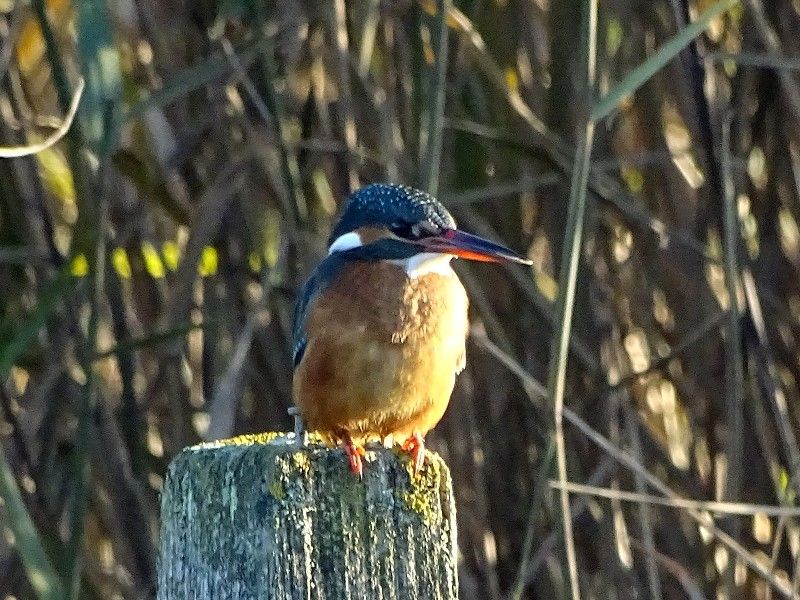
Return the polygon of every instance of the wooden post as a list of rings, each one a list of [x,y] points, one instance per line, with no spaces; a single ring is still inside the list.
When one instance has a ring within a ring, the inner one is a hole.
[[[157,600],[283,600],[340,599],[391,600],[455,600],[457,596],[457,575],[455,539],[455,512],[449,472],[441,457],[429,452],[422,473],[411,479],[409,458],[387,448],[368,448],[362,482],[348,470],[343,451],[314,443],[300,449],[291,434],[261,434],[187,448],[169,466],[162,497],[161,532]]]

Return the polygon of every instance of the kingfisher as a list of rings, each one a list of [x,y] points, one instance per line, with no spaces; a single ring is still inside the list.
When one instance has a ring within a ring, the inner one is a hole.
[[[508,248],[457,229],[455,221],[442,204],[426,192],[398,184],[370,184],[349,196],[330,237],[327,256],[317,265],[299,294],[293,326],[293,400],[307,429],[320,432],[329,442],[343,445],[351,471],[361,477],[365,443],[378,439],[388,446],[396,440],[411,457],[415,474],[423,468],[425,454],[424,435],[440,421],[448,404],[458,374],[464,369],[468,318],[468,297],[450,262],[454,257],[487,262],[531,263]]]

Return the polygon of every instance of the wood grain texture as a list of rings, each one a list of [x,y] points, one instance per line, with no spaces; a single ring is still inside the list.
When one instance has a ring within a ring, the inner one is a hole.
[[[390,600],[453,600],[457,597],[455,529],[455,512],[449,472],[441,457],[429,452],[421,475],[411,481],[409,458],[386,448],[368,448],[363,482],[348,471],[343,451],[314,443],[301,449],[292,443],[292,436],[265,434],[187,448],[174,460],[168,471],[162,498],[161,535],[157,599],[162,600],[214,599],[219,600],[271,599],[295,600],[356,598]]]

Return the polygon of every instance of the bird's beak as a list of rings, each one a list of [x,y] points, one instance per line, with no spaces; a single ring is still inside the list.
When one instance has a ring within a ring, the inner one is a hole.
[[[501,245],[477,236],[455,229],[445,229],[440,234],[422,239],[420,242],[428,251],[449,254],[470,260],[485,262],[511,262],[520,264],[531,265],[531,261],[520,256],[512,250]]]

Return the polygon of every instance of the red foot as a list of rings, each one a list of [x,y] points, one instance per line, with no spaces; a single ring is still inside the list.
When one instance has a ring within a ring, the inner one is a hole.
[[[413,461],[415,475],[421,471],[424,463],[425,455],[425,450],[424,439],[420,433],[414,433],[401,446],[402,450],[409,452]]]
[[[347,456],[349,467],[352,473],[358,475],[359,479],[363,479],[363,463],[362,459],[365,455],[365,451],[363,447],[356,445],[349,434],[345,432],[342,436],[342,445]]]

